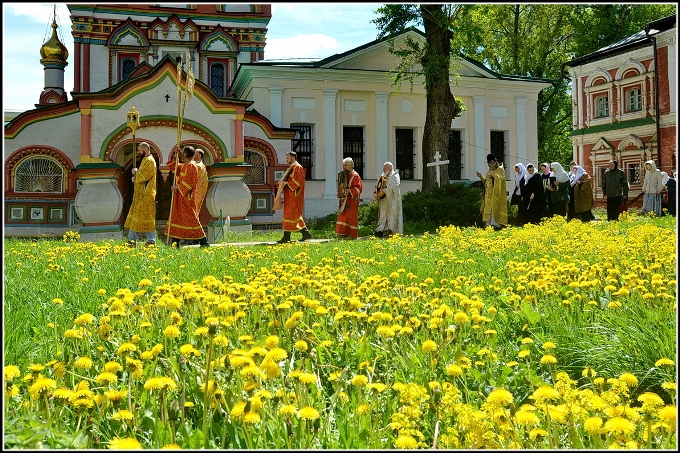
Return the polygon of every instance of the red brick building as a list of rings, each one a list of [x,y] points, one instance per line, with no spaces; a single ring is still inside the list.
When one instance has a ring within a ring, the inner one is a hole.
[[[677,141],[676,16],[672,15],[647,24],[645,29],[618,42],[566,63],[572,80],[573,118],[573,130],[570,136],[573,145],[573,159],[595,178],[595,206],[604,206],[606,202],[601,189],[603,175],[611,158],[616,159],[628,176],[631,187],[629,198],[632,206],[642,206],[641,189],[644,176],[644,162],[652,159],[659,169],[671,175],[677,168]]]

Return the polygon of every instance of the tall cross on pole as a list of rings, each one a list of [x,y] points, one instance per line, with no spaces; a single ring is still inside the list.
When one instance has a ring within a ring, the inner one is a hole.
[[[434,156],[435,160],[435,162],[427,163],[427,166],[430,167],[435,166],[436,171],[436,175],[437,185],[441,186],[440,178],[441,180],[440,167],[442,165],[449,164],[449,160],[440,160],[441,156],[440,152],[437,151]]]

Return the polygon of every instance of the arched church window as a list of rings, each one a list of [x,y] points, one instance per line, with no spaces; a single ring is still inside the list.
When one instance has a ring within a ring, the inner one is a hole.
[[[14,192],[41,193],[64,193],[65,171],[61,164],[49,157],[37,155],[27,157],[15,167],[14,174]]]
[[[225,97],[225,79],[226,69],[224,63],[212,63],[210,67],[210,86],[212,90],[217,96],[221,97]]]
[[[246,149],[244,152],[244,162],[250,164],[251,166],[243,179],[245,184],[265,184],[266,180],[266,158],[261,153],[251,150]]]
[[[136,61],[130,58],[126,58],[121,61],[121,72],[120,81],[124,80],[129,77],[131,73],[132,73],[136,66]]]

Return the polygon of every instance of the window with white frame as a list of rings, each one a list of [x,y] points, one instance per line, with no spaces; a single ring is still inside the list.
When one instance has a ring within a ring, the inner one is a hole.
[[[642,98],[640,88],[631,88],[626,91],[626,111],[631,112],[640,111],[642,108]]]
[[[64,193],[65,170],[61,164],[50,157],[41,155],[34,155],[26,158],[17,165],[14,170],[14,192],[37,193]]]
[[[609,116],[609,106],[608,97],[605,93],[605,95],[601,95],[595,98],[595,118],[604,118]]]

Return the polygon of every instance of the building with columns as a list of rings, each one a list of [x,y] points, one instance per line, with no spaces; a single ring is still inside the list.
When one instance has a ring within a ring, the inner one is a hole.
[[[601,188],[604,174],[610,159],[618,160],[620,168],[626,172],[630,186],[629,199],[632,206],[641,207],[644,172],[644,161],[653,160],[659,169],[671,175],[677,168],[677,49],[676,14],[649,23],[643,30],[618,42],[566,63],[572,82],[573,116],[573,130],[570,135],[573,146],[573,159],[594,177],[596,206],[606,206],[606,201]]]
[[[281,225],[281,212],[271,210],[277,181],[286,169],[285,153],[294,149],[308,174],[304,218],[323,217],[337,210],[336,179],[343,157],[352,157],[364,181],[364,199],[372,200],[373,185],[385,161],[392,161],[402,176],[402,193],[420,189],[425,165],[420,156],[426,104],[423,80],[417,80],[412,89],[392,86],[389,74],[397,59],[389,53],[387,39],[377,40],[344,53],[315,61],[265,59],[266,27],[271,17],[270,5],[241,4],[151,5],[129,4],[70,4],[74,50],[74,92],[65,93],[62,74],[70,56],[55,34],[40,50],[45,72],[45,87],[34,110],[25,111],[6,122],[4,146],[5,178],[5,236],[60,236],[70,230],[78,230],[84,239],[119,238],[132,198],[131,168],[135,165],[135,147],[141,140],[149,143],[158,164],[157,225],[160,231],[168,217],[173,176],[165,165],[168,154],[179,146],[190,145],[204,149],[210,187],[200,216],[210,239],[225,221],[232,230],[247,231],[254,227]],[[486,171],[486,154],[493,151],[508,168],[508,191],[512,186],[512,166],[517,162],[537,162],[537,97],[550,81],[496,74],[473,60],[460,58],[458,84],[452,80],[452,93],[462,99],[467,111],[452,121],[448,157],[449,174],[453,181],[476,180],[475,171]],[[409,36],[424,41],[424,35],[415,29],[394,37],[399,43]],[[138,112],[140,126],[133,128],[127,124],[128,112]],[[194,75],[193,89],[187,88],[187,76]],[[178,139],[177,127],[180,117],[183,125]]]

